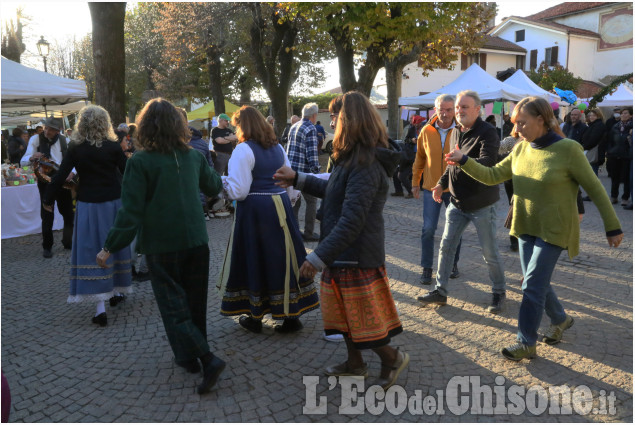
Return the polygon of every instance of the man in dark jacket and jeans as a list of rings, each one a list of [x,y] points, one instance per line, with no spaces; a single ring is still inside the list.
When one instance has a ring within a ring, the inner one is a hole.
[[[446,222],[439,253],[438,260],[436,289],[417,299],[425,305],[432,304],[446,305],[447,301],[449,275],[453,267],[455,253],[463,232],[470,222],[474,223],[493,286],[493,298],[488,310],[493,313],[501,311],[505,295],[505,279],[496,241],[496,212],[495,204],[499,199],[499,185],[488,186],[473,179],[456,166],[448,166],[437,184],[432,190],[434,200],[440,203],[443,190],[449,188],[451,195],[451,203],[446,210]],[[486,166],[492,166],[496,164],[500,141],[495,129],[480,118],[481,100],[475,91],[465,91],[458,94],[455,105],[457,121],[461,127],[460,131],[453,131],[450,136],[451,150],[456,146],[465,154]]]

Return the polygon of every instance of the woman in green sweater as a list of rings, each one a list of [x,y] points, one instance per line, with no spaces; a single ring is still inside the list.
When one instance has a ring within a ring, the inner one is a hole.
[[[576,199],[579,185],[583,187],[600,212],[604,225],[609,246],[618,247],[624,237],[620,224],[606,192],[588,162],[579,143],[563,137],[549,103],[542,98],[528,97],[518,103],[511,118],[522,139],[505,159],[493,167],[483,166],[456,149],[446,155],[447,164],[459,166],[476,180],[489,185],[495,185],[511,178],[514,186],[513,216],[510,234],[519,238],[520,260],[524,278],[522,287],[523,295],[519,313],[517,344],[502,349],[501,353],[507,358],[515,361],[535,357],[539,326],[544,310],[551,320],[551,325],[541,341],[551,345],[559,342],[564,331],[573,325],[574,319],[565,312],[549,282],[562,249],[567,249],[570,259],[578,254],[579,244],[579,223]]]
[[[122,205],[102,249],[97,256],[97,263],[102,267],[111,267],[110,255],[129,245],[137,235],[137,249],[146,256],[153,290],[163,321],[167,336],[177,364],[193,374],[200,371],[199,358],[203,367],[203,381],[198,387],[199,394],[207,392],[212,388],[225,366],[225,362],[212,354],[207,341],[206,321],[209,268],[209,254],[207,230],[200,206],[199,190],[211,197],[216,196],[222,188],[220,176],[210,167],[203,155],[188,146],[191,135],[183,115],[168,101],[157,98],[148,102],[138,118],[137,141],[137,152],[128,160],[123,179],[121,197]]]

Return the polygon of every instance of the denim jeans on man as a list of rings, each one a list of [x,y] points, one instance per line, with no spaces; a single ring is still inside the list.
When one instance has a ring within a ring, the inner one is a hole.
[[[423,224],[421,240],[422,247],[421,260],[421,266],[424,268],[432,268],[433,264],[434,250],[434,237],[437,227],[442,204],[434,201],[431,191],[422,188],[421,192],[423,200]],[[450,200],[451,194],[448,192],[444,192],[441,198],[447,210]],[[461,243],[459,239],[459,244],[456,250],[453,264],[457,264],[459,260]]]
[[[563,248],[546,242],[538,237],[522,234],[519,238],[519,249],[521,266],[524,278],[522,286],[523,296],[520,307],[518,323],[518,340],[526,345],[535,345],[537,340],[537,334],[544,311],[551,320],[551,324],[560,324],[566,320],[566,314],[551,285],[551,278],[558,259]]]
[[[493,293],[505,294],[505,278],[496,241],[496,213],[495,204],[470,212],[465,212],[451,204],[446,209],[446,222],[439,253],[436,281],[437,280],[436,288],[442,296],[448,296],[448,280],[454,263],[454,259],[461,237],[467,226],[471,222],[475,225],[484,259],[488,267],[490,278],[493,284]]]

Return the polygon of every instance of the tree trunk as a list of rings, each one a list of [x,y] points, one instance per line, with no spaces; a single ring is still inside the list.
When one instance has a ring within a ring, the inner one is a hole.
[[[271,102],[271,113],[274,118],[274,130],[276,134],[279,138],[282,134],[286,125],[287,119],[287,110],[288,96],[284,95],[284,93],[280,94],[272,97],[270,94]]]
[[[213,45],[207,48],[207,63],[210,86],[210,92],[214,105],[214,113],[217,117],[220,113],[225,113],[225,106],[221,75],[221,49]]]
[[[251,58],[254,63],[256,74],[260,80],[271,102],[276,134],[280,135],[285,127],[287,118],[286,114],[289,90],[294,81],[293,67],[294,63],[294,46],[298,30],[295,24],[287,20],[280,22],[275,9],[271,11],[271,16],[264,18],[261,3],[249,3],[248,6],[252,14],[252,23],[250,29],[251,42],[249,52]],[[264,31],[273,31],[269,44],[265,44]]]
[[[390,138],[397,139],[402,139],[403,129],[401,122],[398,100],[401,95],[401,90],[402,74],[404,67],[408,64],[417,60],[421,52],[420,46],[416,46],[410,53],[401,55],[391,60],[385,60],[385,68],[387,88],[388,125],[388,133]]]
[[[399,130],[402,126],[400,121],[398,99],[401,95],[401,74],[404,66],[400,66],[391,61],[387,61],[385,67],[387,90],[388,125],[388,136],[394,140],[397,139],[401,139],[399,132]]]
[[[107,110],[115,124],[125,122],[125,61],[124,36],[125,2],[107,3],[89,2],[88,6],[91,14],[93,55],[95,71],[95,102]]]
[[[252,84],[249,83],[252,81],[249,76],[242,74],[238,79],[238,83],[240,94],[239,103],[242,105],[251,103],[251,96]]]
[[[334,29],[329,32],[333,41],[338,61],[340,85],[343,93],[357,89],[357,83],[355,75],[354,62],[354,50],[350,45],[350,41],[344,35],[339,33],[337,29]]]

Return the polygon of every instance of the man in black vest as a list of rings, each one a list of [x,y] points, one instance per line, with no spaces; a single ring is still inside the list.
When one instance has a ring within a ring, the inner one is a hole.
[[[44,121],[45,126],[42,132],[31,137],[26,152],[21,161],[22,165],[32,164],[38,158],[45,156],[59,165],[66,153],[68,145],[65,137],[59,132],[62,128],[62,123],[60,119],[50,117]],[[60,189],[55,198],[58,209],[64,220],[62,243],[65,249],[71,249],[72,245],[73,227],[74,217],[71,192],[66,189]],[[40,204],[40,213],[42,222],[43,250],[43,257],[52,258],[53,232],[54,213],[47,211]],[[38,188],[41,200],[45,194],[48,184],[38,181]],[[69,181],[75,174],[71,173],[68,178]]]

